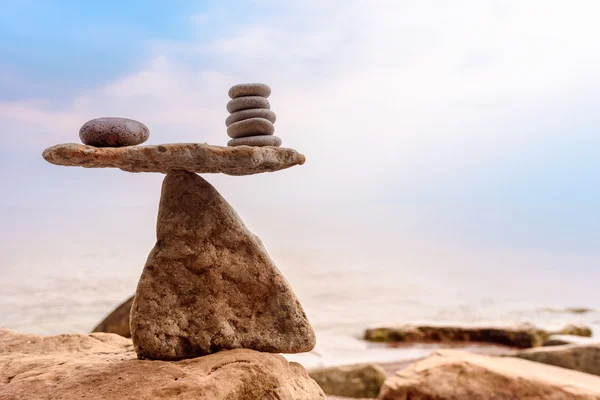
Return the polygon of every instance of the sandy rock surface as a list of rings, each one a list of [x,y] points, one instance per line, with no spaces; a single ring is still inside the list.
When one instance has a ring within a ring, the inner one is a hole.
[[[425,359],[417,362],[399,371],[393,376],[387,379],[379,396],[379,400],[403,400],[407,399],[422,400],[428,399],[451,400],[476,399],[565,400],[600,400],[600,378],[592,375],[515,358],[505,357],[493,357],[468,353],[454,350],[442,350]]]
[[[227,351],[199,358],[176,362],[138,360],[130,340],[114,334],[96,333],[87,335],[72,334],[47,337],[19,334],[0,328],[0,400],[20,400],[25,399],[48,400],[60,399],[65,400],[122,400],[155,399],[202,400],[226,399],[231,400],[308,400],[325,399],[323,392],[300,365],[286,361],[282,356],[243,349]]]
[[[76,144],[61,144],[46,149],[43,153],[43,157],[52,164],[66,166],[78,166],[88,168],[117,168],[129,172],[150,172],[167,173],[171,171],[180,170],[201,173],[224,173],[230,175],[248,175],[266,172],[272,172],[303,164],[306,160],[303,155],[292,149],[269,147],[224,147],[193,143],[179,143],[151,146],[142,146],[111,148],[99,148]]]

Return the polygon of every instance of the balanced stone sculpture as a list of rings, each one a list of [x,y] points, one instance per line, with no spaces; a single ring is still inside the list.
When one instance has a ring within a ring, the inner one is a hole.
[[[131,310],[130,328],[135,350],[140,358],[176,360],[201,356],[227,349],[244,348],[273,353],[293,353],[310,351],[315,345],[315,334],[292,289],[268,255],[260,240],[248,230],[237,214],[216,189],[194,172],[245,175],[276,171],[304,163],[304,156],[294,150],[277,147],[227,147],[185,143],[130,147],[97,147],[74,144],[57,145],[44,150],[43,157],[52,164],[93,168],[117,168],[131,172],[158,172],[167,174],[164,180],[157,224],[157,242],[149,256],[139,281]],[[242,86],[232,93],[269,95],[265,85],[258,88]],[[276,116],[261,111],[264,120],[272,124]],[[238,139],[257,140],[255,135]]]
[[[268,85],[257,83],[234,85],[229,91],[229,95],[231,99],[227,104],[227,110],[232,114],[226,119],[227,133],[232,139],[228,142],[228,146],[270,146],[279,147],[281,144],[281,139],[273,135],[275,131],[274,124],[276,120],[276,114],[270,110],[270,104],[267,98],[271,95],[271,90]]]

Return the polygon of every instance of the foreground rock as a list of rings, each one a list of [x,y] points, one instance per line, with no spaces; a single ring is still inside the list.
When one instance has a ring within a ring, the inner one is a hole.
[[[176,170],[183,170],[200,173],[223,173],[231,175],[248,175],[281,170],[297,165],[302,165],[305,161],[305,157],[292,149],[269,147],[229,147],[213,146],[205,144],[169,144],[153,146],[142,146],[115,148],[99,148],[75,144],[61,144],[46,149],[43,153],[43,157],[52,164],[67,166],[79,166],[89,168],[118,168],[130,172],[153,172],[166,173]]]
[[[133,296],[119,306],[92,330],[95,332],[113,333],[127,338],[131,337],[129,320],[130,322],[130,312],[133,302],[134,297]]]
[[[98,333],[87,335],[76,334],[47,337],[19,334],[0,328],[0,399],[7,400],[33,399],[40,400],[82,400],[186,399],[203,400],[225,399],[232,400],[306,400],[325,399],[325,395],[299,364],[287,362],[282,356],[243,349],[229,351],[191,360],[172,362],[138,360],[129,340],[113,334]]]
[[[499,344],[520,348],[541,347],[548,337],[556,333],[586,336],[591,336],[591,331],[588,327],[569,325],[556,332],[545,331],[527,323],[516,327],[442,326],[423,326],[405,325],[394,327],[371,328],[365,331],[364,340],[379,342],[451,342],[457,341],[464,342],[483,342]]]
[[[593,344],[580,344],[545,347],[516,352],[508,355],[528,360],[583,372],[600,376],[600,342]]]
[[[413,364],[387,379],[382,388],[379,399],[386,400],[425,399],[454,400],[472,399],[567,400],[573,399],[584,400],[600,400],[600,377],[514,358],[497,358],[450,350],[436,352],[428,358]]]
[[[271,260],[259,239],[249,231],[232,208],[211,185],[198,175],[189,172],[180,171],[169,173],[164,180],[157,225],[157,243],[149,256],[138,285],[131,313],[131,332],[136,351],[141,357],[166,360],[190,358],[232,348],[247,348],[267,352],[295,353],[310,351],[315,345],[315,336],[302,308],[288,283]]]
[[[355,398],[376,398],[386,378],[386,374],[383,368],[374,364],[361,364],[357,365],[336,366],[327,368],[317,369],[309,371],[310,377],[314,379],[327,395],[332,395]]]

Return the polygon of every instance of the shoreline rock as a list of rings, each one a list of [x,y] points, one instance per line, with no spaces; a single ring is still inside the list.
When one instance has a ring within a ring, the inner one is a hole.
[[[593,375],[519,359],[506,357],[492,357],[467,353],[454,350],[442,350],[401,370],[385,381],[379,396],[378,400],[433,399],[456,400],[469,399],[572,400],[600,400],[600,378]]]
[[[139,146],[115,148],[99,148],[77,144],[63,144],[52,146],[43,152],[44,159],[52,164],[66,166],[78,166],[86,168],[117,168],[129,172],[151,172],[166,173],[177,170],[182,170],[199,173],[223,173],[236,176],[278,171],[298,165],[304,164],[306,158],[295,150],[277,147],[227,147],[190,143]]]
[[[0,398],[4,400],[34,399],[39,400],[79,400],[83,398],[90,400],[181,399],[209,400],[220,399],[243,400],[325,400],[326,396],[301,365],[287,361],[282,356],[245,349],[230,350],[207,356],[178,362],[138,360],[130,340],[114,334],[99,333],[89,334],[70,334],[47,337],[21,334],[0,328]]]
[[[358,364],[352,365],[336,366],[309,370],[309,375],[321,388],[325,394],[353,398],[376,398],[386,378],[385,370],[381,367],[375,364]]]
[[[93,329],[92,333],[96,333],[100,332],[117,334],[126,338],[130,338],[131,336],[129,320],[130,322],[130,311],[134,300],[134,296],[132,296],[116,308],[103,320]]]
[[[591,336],[591,330],[586,326],[568,325],[556,332],[546,331],[529,324],[524,324],[511,327],[469,326],[404,325],[393,327],[368,328],[365,332],[363,338],[368,341],[379,342],[459,342],[482,342],[500,344],[520,348],[541,347],[548,337],[554,334],[568,334],[582,336]]]
[[[578,344],[555,346],[537,348],[525,350],[507,354],[506,356],[519,358],[541,363],[574,370],[600,376],[600,343],[592,344]]]

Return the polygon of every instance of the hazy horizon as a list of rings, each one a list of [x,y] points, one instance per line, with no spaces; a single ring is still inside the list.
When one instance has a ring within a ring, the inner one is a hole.
[[[600,170],[600,59],[598,2],[524,1],[474,1],[442,2],[352,1],[258,1],[224,5],[184,1],[81,4],[32,2],[30,7],[5,4],[0,20],[0,168],[5,178],[0,198],[0,266],[3,296],[0,304],[12,314],[0,326],[48,311],[27,312],[29,299],[37,308],[47,298],[54,311],[40,330],[61,330],[56,322],[76,311],[59,309],[72,300],[86,320],[68,319],[67,327],[85,328],[131,292],[152,246],[162,178],[161,174],[133,174],[111,169],[64,168],[48,164],[40,156],[45,147],[64,142],[77,143],[79,127],[92,117],[121,116],[143,121],[150,129],[148,144],[194,142],[226,145],[225,123],[228,87],[241,82],[264,82],[272,86],[271,107],[277,115],[276,136],[308,157],[305,165],[278,172],[244,177],[205,175],[264,243],[319,326],[340,309],[326,310],[328,292],[339,295],[340,305],[365,299],[364,320],[415,315],[444,316],[449,307],[456,310],[514,301],[519,309],[543,306],[579,306],[600,308],[593,284],[600,278],[600,190],[596,184]],[[36,321],[24,321],[21,326],[34,329]],[[88,295],[96,299],[93,308],[85,300]]]

